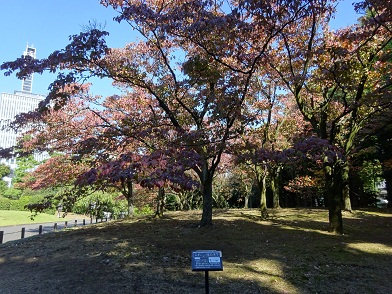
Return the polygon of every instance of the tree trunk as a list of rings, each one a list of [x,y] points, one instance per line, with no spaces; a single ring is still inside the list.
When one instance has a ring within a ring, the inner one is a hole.
[[[133,191],[133,185],[132,181],[128,181],[127,184],[127,195],[125,195],[127,200],[128,208],[128,216],[133,217],[134,215],[134,205],[133,200],[134,202]]]
[[[132,200],[130,204],[130,202],[128,202],[128,215],[131,217],[135,216],[134,215],[134,205]]]
[[[163,215],[165,203],[165,192],[164,187],[160,187],[158,191],[157,200],[157,205],[155,215],[155,217],[162,217]]]
[[[333,167],[326,167],[326,192],[328,200],[329,214],[329,219],[330,231],[337,234],[343,234],[342,205],[341,206],[342,200],[342,181],[341,183],[342,178],[341,171],[336,165]]]
[[[201,179],[202,188],[203,208],[202,217],[200,222],[200,226],[212,226],[212,205],[213,201],[212,192],[212,180],[213,176],[210,172],[207,167],[204,167],[202,172]]]
[[[246,192],[244,199],[245,197],[244,202],[244,208],[249,208],[250,206],[250,199],[252,190],[252,186],[250,183],[249,185],[245,184],[245,194]]]
[[[262,177],[260,182],[259,180],[260,199],[260,205],[261,217],[262,219],[266,219],[268,216],[267,206],[266,193],[266,180],[267,174],[266,172],[262,174]]]
[[[343,187],[342,189],[344,205],[344,210],[347,211],[352,212],[351,202],[350,198],[349,179],[349,166],[348,161],[345,161],[342,168],[342,174],[341,172],[342,179],[342,183]]]
[[[247,193],[244,200],[244,208],[249,208],[249,202],[250,194]]]
[[[276,209],[280,208],[280,204],[279,200],[280,196],[279,189],[279,182],[280,168],[276,168],[271,175],[271,188],[273,195],[273,208]]]

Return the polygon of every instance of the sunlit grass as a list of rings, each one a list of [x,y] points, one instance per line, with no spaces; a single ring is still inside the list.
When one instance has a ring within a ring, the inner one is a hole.
[[[32,214],[28,211],[20,211],[4,210],[0,210],[0,226],[7,226],[27,224],[41,223],[52,222],[56,222],[60,219],[56,216],[58,215],[54,215],[43,213],[39,214],[32,219],[31,218]],[[70,217],[61,218],[62,221],[68,221],[72,219]]]
[[[387,254],[392,255],[392,247],[384,244],[376,243],[349,243],[351,244],[347,244],[348,252],[351,249],[364,253],[377,254]]]

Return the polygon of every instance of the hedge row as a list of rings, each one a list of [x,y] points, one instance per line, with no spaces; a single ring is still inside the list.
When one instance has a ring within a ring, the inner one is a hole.
[[[29,205],[30,199],[32,197],[27,196],[23,196],[19,198],[21,199],[15,200],[11,200],[7,198],[0,198],[0,210],[10,210],[25,211],[28,210],[24,208],[28,203]]]

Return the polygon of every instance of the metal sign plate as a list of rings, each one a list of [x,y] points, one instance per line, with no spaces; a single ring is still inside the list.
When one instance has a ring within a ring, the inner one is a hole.
[[[222,258],[222,253],[221,251],[211,250],[198,250],[196,251],[192,251],[192,271],[222,271],[223,269]]]

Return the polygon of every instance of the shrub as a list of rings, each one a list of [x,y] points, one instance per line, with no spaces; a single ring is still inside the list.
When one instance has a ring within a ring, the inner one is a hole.
[[[31,198],[33,197],[27,196],[21,196],[17,202],[18,202],[18,209],[14,209],[17,210],[27,210],[27,208],[24,208],[29,204],[31,204]]]
[[[45,194],[33,194],[32,196],[28,196],[29,200],[30,201],[26,204],[34,204],[48,202],[47,198],[43,195]],[[50,207],[46,208],[45,207],[42,211],[43,213],[52,214],[54,215],[56,213],[56,209],[54,205],[50,205]],[[22,196],[21,198],[22,198],[26,196]]]
[[[16,200],[20,198],[22,194],[22,190],[17,189],[13,188],[9,188],[4,191],[3,196],[7,198]]]
[[[8,183],[5,181],[4,180],[0,180],[0,195],[4,195],[4,193],[8,188]]]
[[[104,193],[99,193],[97,192],[93,194],[79,199],[75,204],[73,208],[73,212],[80,214],[85,214],[89,215],[93,217],[102,218],[104,217],[104,212],[110,212],[112,215],[112,217],[118,217],[122,212],[127,211],[127,204],[126,200],[114,200],[114,196],[110,194]]]
[[[114,219],[119,217],[125,213],[126,215],[128,212],[128,204],[126,200],[124,199],[120,200],[114,200],[113,213],[112,211]]]
[[[177,197],[176,195],[171,193],[167,193],[166,195],[166,199],[165,208],[170,211],[174,211],[178,209],[179,204],[178,203]]]
[[[11,202],[12,200],[6,198],[2,198],[1,196],[0,201],[0,210],[10,210]]]
[[[23,211],[28,210],[24,207],[30,203],[30,197],[26,196],[24,196],[17,200],[13,200],[5,198],[0,198],[0,210],[10,210]]]
[[[146,205],[141,208],[135,208],[135,214],[138,215],[145,215],[154,214],[154,210],[150,206]]]

